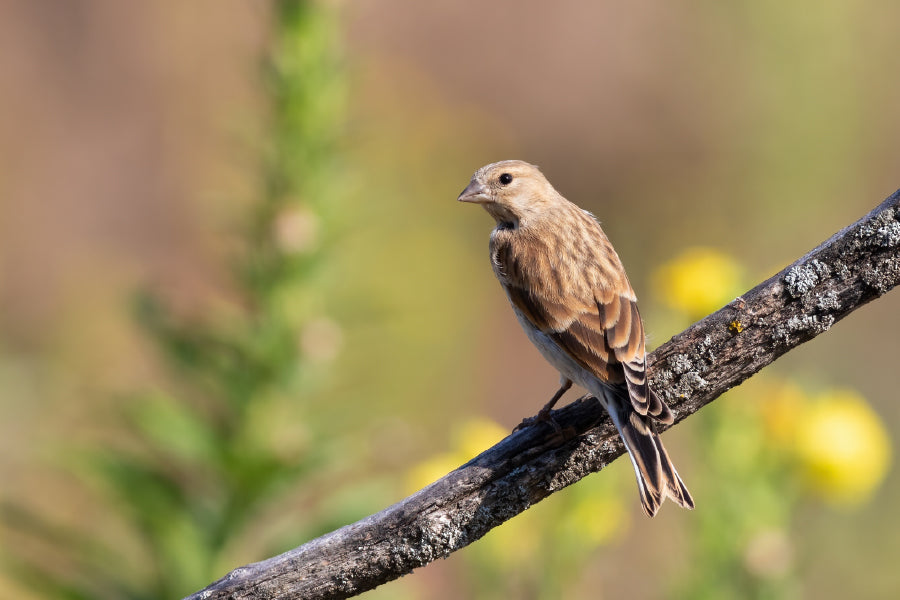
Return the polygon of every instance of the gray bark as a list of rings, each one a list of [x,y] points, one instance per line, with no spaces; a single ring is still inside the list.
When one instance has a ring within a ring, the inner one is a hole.
[[[251,599],[274,598],[335,599],[353,596],[396,578],[470,544],[492,529],[553,493],[606,466],[623,452],[621,441],[596,399],[587,396],[553,413],[566,435],[557,434],[546,424],[520,430],[431,485],[379,513],[325,535],[278,556],[236,569],[189,599]],[[668,341],[648,357],[651,386],[665,397],[676,416],[676,424],[795,347],[824,332],[849,313],[893,288],[900,280],[900,190],[865,217],[840,232],[779,273]]]

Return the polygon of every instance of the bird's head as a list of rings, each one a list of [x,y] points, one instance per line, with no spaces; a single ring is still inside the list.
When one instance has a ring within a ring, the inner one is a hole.
[[[499,225],[516,228],[524,221],[533,220],[546,213],[549,207],[560,201],[561,197],[536,166],[519,160],[507,160],[484,166],[476,171],[469,184],[458,197],[459,201],[480,204],[493,216]]]

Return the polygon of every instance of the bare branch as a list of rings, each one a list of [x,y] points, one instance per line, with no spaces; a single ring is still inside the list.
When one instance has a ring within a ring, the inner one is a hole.
[[[621,442],[597,400],[587,396],[553,414],[557,422],[575,435],[562,438],[546,427],[532,427],[517,432],[423,490],[378,513],[267,560],[242,567],[188,598],[192,600],[220,598],[241,599],[281,598],[326,599],[346,598],[373,588],[464,547],[547,496],[606,466],[624,451]],[[865,217],[839,233],[779,273],[668,341],[649,356],[651,386],[665,395],[679,422],[790,350],[824,332],[853,310],[886,293],[900,282],[900,190]]]

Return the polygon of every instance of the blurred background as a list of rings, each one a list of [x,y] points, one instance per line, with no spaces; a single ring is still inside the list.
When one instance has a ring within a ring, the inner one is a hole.
[[[627,266],[653,347],[785,266],[900,188],[900,60],[895,47],[900,5],[886,0],[833,0],[810,7],[776,2],[474,2],[277,2],[221,0],[152,2],[12,0],[0,4],[0,594],[22,598],[180,598],[236,567],[278,553],[393,503],[487,448],[542,405],[558,379],[522,334],[488,265],[489,215],[454,201],[478,166],[509,157],[537,163],[561,193],[597,215]],[[632,473],[622,461],[543,502],[460,552],[367,594],[366,598],[886,598],[900,591],[899,478],[891,466],[892,442],[900,431],[897,384],[899,294],[895,292],[859,311],[664,435],[698,506],[692,513],[667,505],[652,522],[641,515]]]

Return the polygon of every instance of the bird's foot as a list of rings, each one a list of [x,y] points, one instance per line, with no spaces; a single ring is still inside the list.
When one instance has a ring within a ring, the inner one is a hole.
[[[563,429],[556,420],[552,417],[552,409],[548,406],[546,406],[540,410],[537,415],[523,419],[521,423],[514,428],[513,432],[545,422],[551,424],[556,434],[563,434]]]
[[[524,419],[519,425],[514,428],[513,432],[544,422],[550,423],[556,435],[564,439],[570,438],[574,436],[574,429],[570,428],[564,430],[552,416],[552,409],[558,401],[572,385],[572,381],[562,377],[559,388],[550,400],[535,416]]]

